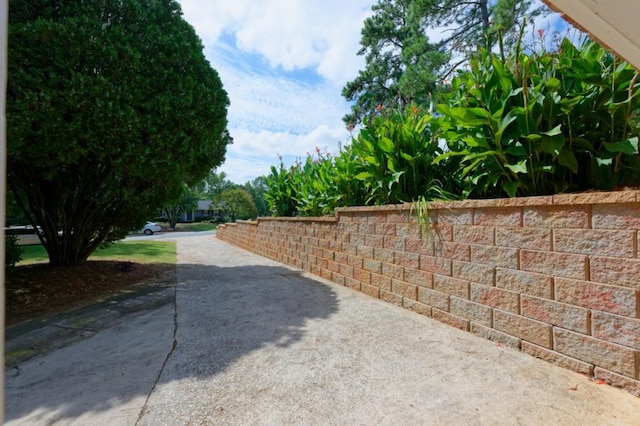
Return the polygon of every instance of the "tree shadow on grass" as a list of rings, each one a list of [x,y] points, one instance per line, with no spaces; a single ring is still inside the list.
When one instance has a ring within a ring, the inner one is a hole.
[[[288,347],[305,337],[305,325],[309,320],[329,318],[338,309],[337,295],[329,285],[305,277],[302,272],[268,261],[255,265],[223,266],[190,264],[177,266],[178,285],[174,289],[165,287],[157,290],[166,303],[156,300],[152,307],[142,304],[141,308],[114,320],[108,328],[98,331],[82,327],[82,319],[77,320],[77,333],[83,333],[84,339],[48,354],[31,359],[5,373],[6,421],[24,424],[49,424],[57,421],[87,423],[102,418],[113,422],[114,411],[118,421],[134,424],[155,383],[168,383],[186,378],[200,380],[213,377],[244,356],[267,346]],[[112,303],[131,303],[132,299],[125,298]],[[98,317],[102,313],[98,308],[90,314]]]

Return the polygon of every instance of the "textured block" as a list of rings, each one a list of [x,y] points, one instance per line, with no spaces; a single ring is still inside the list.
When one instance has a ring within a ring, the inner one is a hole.
[[[336,252],[334,255],[334,261],[341,264],[347,264],[348,260],[348,254],[344,253]]]
[[[431,317],[432,313],[432,308],[422,303],[413,300],[403,299],[403,307],[409,310],[425,316]]]
[[[618,285],[640,290],[640,260],[592,256],[590,259],[590,280],[613,285]]]
[[[353,274],[353,278],[365,284],[371,284],[371,272],[358,268],[354,268]]]
[[[640,351],[640,319],[633,319],[597,311],[593,311],[592,316],[593,337],[622,345]]]
[[[360,287],[360,291],[363,293],[373,297],[378,298],[380,297],[380,289],[376,287],[366,284],[362,283]]]
[[[395,256],[395,252],[396,251],[382,248],[374,248],[374,254],[373,258],[382,262],[387,263],[393,264],[394,262]]]
[[[474,225],[514,226],[522,226],[522,209],[519,207],[495,207],[493,208],[476,208],[474,214]]]
[[[346,279],[343,275],[336,273],[332,273],[332,277],[331,280],[335,283],[339,285],[344,286],[345,284],[345,279]]]
[[[362,258],[364,259],[369,258],[367,259],[372,259],[374,250],[373,247],[365,246],[357,246],[357,251],[356,249],[357,256]]]
[[[549,324],[554,325],[585,334],[590,334],[590,311],[587,309],[567,304],[522,294],[521,301],[521,312],[523,316],[530,318]]]
[[[349,255],[347,259],[347,264],[355,268],[359,268],[361,269],[363,265],[363,258],[358,256]]]
[[[640,397],[640,380],[635,380],[602,368],[596,367],[594,371],[594,378],[604,380],[607,384],[623,389],[628,392],[637,397]]]
[[[491,226],[461,226],[453,226],[453,241],[459,243],[477,244],[486,245],[493,245],[495,241],[495,228]]]
[[[485,306],[496,308],[518,314],[519,312],[519,294],[514,292],[495,287],[482,285],[472,282],[470,287],[470,300]]]
[[[580,334],[558,328],[554,328],[554,334],[555,350],[562,353],[594,365],[623,375],[632,378],[637,379],[638,367],[638,352],[634,350],[618,345]]]
[[[471,225],[473,222],[473,209],[439,209],[437,212],[437,221],[438,225],[444,225],[448,224],[457,225]]]
[[[573,229],[558,229],[553,231],[554,243],[554,251],[585,254],[589,255],[632,258],[635,256],[635,242],[636,236],[634,231],[591,230]]]
[[[343,243],[343,251],[345,254],[352,255],[356,255],[357,251],[357,245],[351,242],[348,243],[344,242]]]
[[[449,259],[465,261],[470,261],[470,245],[465,243],[454,243],[442,241],[433,242],[432,247],[434,256]]]
[[[518,269],[519,263],[519,251],[517,248],[499,247],[491,246],[471,245],[471,262],[512,269]]]
[[[351,278],[353,278],[353,266],[346,265],[340,264],[340,269],[338,272],[346,277]]]
[[[373,248],[383,248],[384,244],[384,237],[380,235],[370,234],[366,235],[365,236],[365,240],[364,240],[366,245]]]
[[[589,207],[582,205],[580,206],[548,206],[524,207],[523,220],[523,227],[532,228],[576,228],[589,229],[590,221]]]
[[[401,266],[405,268],[409,268],[418,269],[420,265],[420,255],[416,253],[396,252],[395,255],[395,264]]]
[[[523,249],[520,252],[520,269],[522,270],[556,276],[578,279],[586,279],[587,275],[587,259],[584,255],[564,253],[533,251]]]
[[[386,263],[382,263],[382,274],[388,277],[393,279],[397,279],[401,280],[404,279],[404,268],[400,266]]]
[[[405,239],[403,238],[394,237],[390,236],[384,236],[383,248],[390,249],[398,251],[404,251],[405,249]]]
[[[449,311],[449,304],[450,296],[447,294],[429,289],[423,288],[418,288],[418,301],[426,305],[440,309],[444,311]]]
[[[366,223],[359,223],[358,228],[358,232],[359,234],[368,235],[375,235],[376,233],[376,224],[374,223],[364,222]]]
[[[375,273],[381,273],[382,269],[382,262],[376,260],[370,259],[364,259],[363,264],[363,269]]]
[[[471,321],[470,327],[470,331],[475,335],[515,349],[520,349],[521,345],[521,339],[488,327],[472,322]]]
[[[449,242],[453,241],[453,226],[449,224],[433,224],[430,226],[429,239],[433,241],[445,241]]]
[[[457,278],[491,286],[493,286],[495,281],[495,270],[494,266],[478,264],[470,262],[452,261],[452,276]]]
[[[636,203],[630,203],[626,204],[602,204],[592,206],[592,227],[595,229],[609,229],[632,230],[640,230],[640,204]]]
[[[434,308],[432,310],[432,316],[434,319],[446,324],[464,331],[469,331],[469,321],[465,319],[441,310]]]
[[[594,309],[624,316],[635,317],[639,315],[640,292],[636,290],[624,287],[612,286],[585,281],[579,281],[560,278],[555,279],[555,297],[558,301],[575,305]]]
[[[380,299],[384,301],[398,306],[402,306],[403,302],[402,301],[403,297],[393,292],[386,291],[381,289],[380,292]]]
[[[537,358],[539,358],[548,362],[573,371],[590,376],[593,374],[594,369],[593,365],[542,347],[525,341],[522,341],[521,350],[526,353]]]
[[[383,275],[372,273],[371,276],[371,285],[387,291],[391,291],[391,284],[392,280],[391,278],[384,275]]]
[[[453,314],[471,321],[488,327],[492,327],[492,310],[490,307],[452,296],[450,299],[449,307],[448,311]]]
[[[493,320],[495,329],[520,338],[523,340],[551,349],[553,344],[552,335],[552,328],[550,325],[514,314],[496,309],[494,312],[494,316]]]
[[[433,273],[437,273],[443,275],[451,275],[452,271],[452,261],[449,259],[420,255],[420,269]]]
[[[497,268],[495,273],[496,287],[502,288],[519,293],[529,294],[535,296],[549,299],[553,299],[553,277],[547,275],[539,274],[523,271]]]
[[[350,288],[354,290],[360,291],[361,289],[361,282],[349,277],[345,277],[345,281],[344,286]]]
[[[374,232],[376,235],[387,236],[396,236],[396,224],[394,223],[375,223]]]
[[[417,300],[417,286],[400,280],[392,280],[392,292],[406,298],[413,300]]]
[[[421,239],[407,238],[405,241],[405,250],[410,253],[421,254],[426,255],[433,256],[434,254],[433,244],[429,240],[425,239]]]
[[[404,273],[404,281],[414,284],[421,287],[432,288],[433,286],[433,274],[429,272],[416,269],[405,268]]]
[[[433,282],[433,289],[440,292],[460,297],[460,298],[469,299],[469,282],[465,280],[462,280],[446,276],[435,274]]]
[[[502,227],[496,227],[495,234],[495,246],[520,248],[545,251],[551,251],[551,240],[552,230],[549,228],[524,228]]]

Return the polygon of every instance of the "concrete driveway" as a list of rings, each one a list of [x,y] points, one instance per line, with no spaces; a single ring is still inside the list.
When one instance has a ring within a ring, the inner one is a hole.
[[[6,370],[6,423],[12,425],[76,424],[81,425],[284,425],[400,425],[636,425],[640,423],[640,399],[605,385],[597,385],[582,376],[299,271],[233,247],[208,236],[177,239],[179,258],[177,285],[158,285],[144,292],[51,320],[7,330],[7,346],[10,351],[30,350],[42,354]],[[43,345],[44,339],[60,343]]]

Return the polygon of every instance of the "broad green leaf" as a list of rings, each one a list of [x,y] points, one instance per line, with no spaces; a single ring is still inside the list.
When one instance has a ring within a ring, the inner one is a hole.
[[[509,182],[506,182],[503,184],[503,188],[508,195],[512,198],[516,196],[516,194],[517,190],[520,185],[521,184],[517,181],[513,181]]]
[[[619,152],[631,155],[634,154],[638,154],[638,137],[634,137],[621,141],[610,143],[604,142],[603,144],[607,151],[614,153]]]
[[[569,168],[573,173],[578,173],[578,163],[576,158],[572,151],[567,149],[563,149],[558,157],[558,162],[562,165]]]
[[[563,134],[562,133],[562,129],[561,131],[562,124],[560,124],[558,125],[552,129],[546,132],[542,132],[543,135],[551,136],[555,136]]]
[[[540,146],[541,151],[552,155],[555,157],[559,156],[561,151],[565,144],[563,135],[553,136],[554,137],[548,136],[543,134],[542,139]]]
[[[515,173],[527,173],[527,170],[526,159],[524,159],[519,162],[515,164],[505,164],[505,167],[509,169]]]
[[[358,180],[364,180],[369,179],[374,177],[375,176],[371,173],[367,172],[359,172],[354,178]]]
[[[392,140],[387,137],[383,136],[378,140],[378,144],[381,150],[385,152],[386,153],[392,153],[394,150],[394,144]]]
[[[547,87],[551,89],[552,91],[556,91],[560,88],[561,84],[561,81],[558,79],[554,77],[551,78],[546,81],[546,83]]]

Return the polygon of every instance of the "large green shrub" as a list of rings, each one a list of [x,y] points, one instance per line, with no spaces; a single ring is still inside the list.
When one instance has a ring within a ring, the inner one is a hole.
[[[534,53],[520,51],[519,47],[505,59],[498,53],[481,50],[468,69],[453,79],[451,92],[436,110],[442,115],[441,126],[451,151],[437,159],[461,156],[467,185],[473,197],[486,197],[538,195],[589,189],[611,189],[617,184],[638,183],[640,175],[638,148],[638,127],[632,120],[638,110],[640,91],[637,71],[590,40],[577,47],[564,38],[557,51]]]

